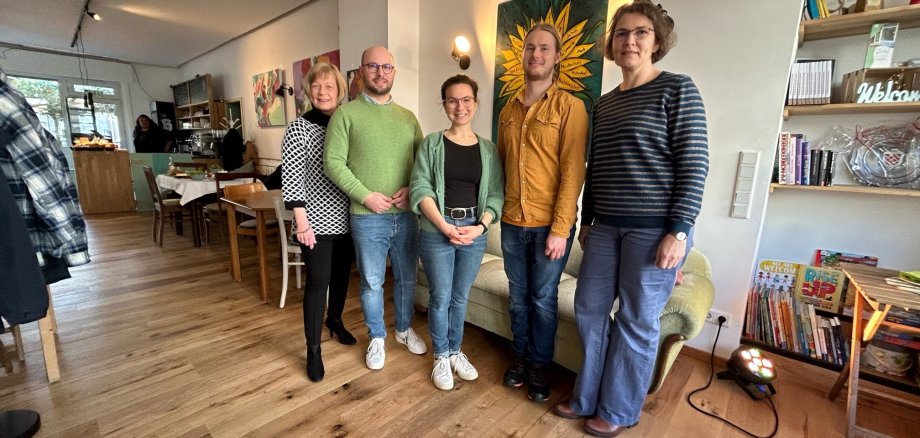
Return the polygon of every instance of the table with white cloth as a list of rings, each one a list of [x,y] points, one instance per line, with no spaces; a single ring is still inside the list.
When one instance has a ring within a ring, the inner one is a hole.
[[[199,199],[210,194],[216,194],[217,187],[214,179],[208,178],[200,180],[196,180],[186,177],[178,177],[162,174],[156,176],[156,183],[162,189],[168,189],[178,193],[181,197],[179,201],[180,205],[185,205],[191,202],[195,202]],[[200,246],[200,229],[199,225],[201,218],[201,208],[195,206],[192,210],[193,233],[195,246]],[[243,184],[251,182],[251,179],[236,179],[221,182],[222,186]]]

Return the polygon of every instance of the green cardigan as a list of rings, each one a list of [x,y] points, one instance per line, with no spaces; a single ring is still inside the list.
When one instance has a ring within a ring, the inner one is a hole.
[[[390,196],[403,187],[408,187],[415,154],[422,137],[422,133],[416,117],[412,112],[394,103],[378,105],[361,97],[343,105],[333,113],[326,131],[324,159],[325,174],[351,199],[350,214],[374,214],[362,204],[364,200],[371,192],[377,192]],[[398,213],[406,211],[393,206],[385,213]]]
[[[421,215],[421,230],[436,233],[440,232],[434,224],[421,212],[420,203],[426,196],[434,199],[439,209],[444,210],[444,167],[445,155],[444,136],[442,132],[435,132],[427,136],[422,142],[417,154],[410,181],[410,205],[413,211]],[[481,214],[487,211],[493,215],[492,224],[499,221],[504,200],[504,178],[502,166],[495,146],[492,142],[477,135],[479,145],[482,170],[479,186],[477,209]]]

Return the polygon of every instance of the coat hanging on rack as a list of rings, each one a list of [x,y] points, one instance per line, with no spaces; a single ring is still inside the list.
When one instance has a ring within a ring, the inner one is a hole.
[[[12,325],[31,322],[45,317],[49,303],[44,281],[36,259],[33,257],[34,249],[26,231],[25,224],[16,206],[13,196],[5,179],[0,178],[0,241],[0,252],[4,260],[0,263],[0,315]],[[0,325],[0,333],[4,330]]]

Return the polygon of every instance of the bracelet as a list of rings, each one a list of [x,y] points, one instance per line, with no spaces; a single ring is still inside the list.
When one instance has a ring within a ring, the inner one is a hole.
[[[312,230],[312,229],[313,228],[309,227],[305,230],[301,231],[297,231],[295,234],[304,234]]]

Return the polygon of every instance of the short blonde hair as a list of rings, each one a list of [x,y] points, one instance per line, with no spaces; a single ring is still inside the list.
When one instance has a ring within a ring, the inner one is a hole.
[[[308,72],[306,79],[306,83],[310,86],[317,78],[328,75],[332,75],[336,82],[338,93],[338,103],[341,104],[347,96],[348,91],[346,85],[345,80],[338,68],[334,65],[326,62],[317,62]],[[309,90],[304,90],[308,97],[309,95]]]

